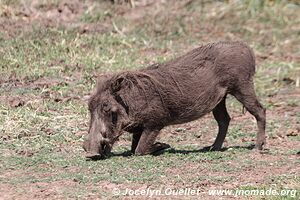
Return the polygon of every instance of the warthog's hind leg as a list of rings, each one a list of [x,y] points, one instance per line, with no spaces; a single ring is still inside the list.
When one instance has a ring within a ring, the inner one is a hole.
[[[265,110],[258,100],[255,94],[253,83],[250,82],[249,84],[240,85],[240,87],[233,94],[237,99],[237,100],[241,102],[250,113],[256,118],[258,129],[257,137],[256,146],[257,149],[262,150],[264,145],[266,144],[265,128],[266,124],[266,114]]]
[[[227,111],[226,106],[226,95],[221,102],[215,107],[213,111],[213,115],[216,120],[218,124],[218,134],[216,139],[212,146],[212,150],[221,150],[222,145],[225,139],[230,121],[230,117]]]
[[[218,133],[214,143],[210,146],[204,148],[204,150],[211,151],[216,151],[221,150],[223,142],[224,142],[228,129],[229,123],[230,121],[230,117],[227,111],[226,106],[226,95],[222,100],[213,110],[213,115],[218,124]]]

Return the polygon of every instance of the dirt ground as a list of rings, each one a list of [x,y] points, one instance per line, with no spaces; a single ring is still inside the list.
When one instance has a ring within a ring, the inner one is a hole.
[[[150,195],[122,195],[127,189],[139,191],[150,189],[199,189],[199,195],[153,195],[154,199],[300,199],[300,50],[299,46],[300,38],[299,4],[293,0],[280,3],[273,1],[265,1],[265,5],[256,5],[254,0],[244,4],[233,1],[171,1],[135,0],[134,5],[121,1],[96,1],[74,0],[52,1],[36,0],[17,1],[5,0],[0,3],[0,97],[0,147],[1,151],[0,172],[0,199],[148,199]],[[217,126],[211,114],[190,123],[166,127],[159,136],[159,140],[170,144],[172,148],[157,156],[146,156],[142,157],[128,156],[131,136],[125,133],[115,147],[113,157],[105,161],[89,162],[85,160],[81,146],[88,127],[88,113],[86,103],[98,76],[104,73],[114,73],[121,70],[138,68],[156,62],[162,62],[179,55],[201,44],[218,40],[244,40],[254,49],[257,59],[257,71],[255,81],[257,93],[267,110],[267,145],[264,151],[256,151],[251,144],[255,144],[256,124],[255,119],[248,112],[244,113],[241,105],[230,96],[227,103],[231,119],[229,132],[222,152],[201,152],[202,147],[212,144],[216,136]],[[267,190],[271,188],[280,190],[292,190],[297,193],[293,195],[269,195],[259,196],[209,195],[209,190],[215,189],[242,190]]]

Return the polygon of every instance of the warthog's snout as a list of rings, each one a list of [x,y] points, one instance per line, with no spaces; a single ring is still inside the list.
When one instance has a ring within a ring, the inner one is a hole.
[[[109,145],[105,142],[104,141],[100,142],[97,144],[93,143],[95,144],[91,145],[91,141],[87,140],[85,140],[83,144],[83,148],[86,152],[86,153],[85,157],[89,159],[95,160],[104,159],[107,157],[110,151],[110,149]]]
[[[95,160],[101,159],[102,155],[101,157],[100,151],[99,148],[100,150],[100,145],[99,143],[99,147],[97,147],[92,150],[90,147],[91,146],[89,140],[86,139],[83,144],[83,148],[86,152],[86,153],[85,157],[90,159]]]
[[[85,157],[89,159],[96,160],[102,159],[105,157],[100,155],[101,154],[87,152],[85,156]]]

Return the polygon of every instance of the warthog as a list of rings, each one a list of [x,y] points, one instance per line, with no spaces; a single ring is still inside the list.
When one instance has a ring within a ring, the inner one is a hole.
[[[90,119],[89,134],[83,145],[88,157],[94,159],[108,157],[114,143],[124,131],[133,133],[131,149],[132,153],[139,155],[150,154],[170,146],[164,143],[154,142],[157,136],[162,128],[169,125],[184,123],[197,119],[212,111],[214,117],[218,124],[218,134],[214,143],[207,149],[220,151],[227,132],[230,120],[225,103],[227,94],[231,94],[256,118],[258,129],[256,144],[256,149],[262,149],[265,142],[265,127],[266,119],[265,110],[259,102],[255,94],[253,79],[255,72],[255,58],[252,50],[245,44],[241,42],[218,42],[201,46],[189,52],[182,56],[162,64],[155,64],[145,68],[134,71],[126,71],[100,78],[97,85],[97,90],[91,97],[88,105],[90,113]]]

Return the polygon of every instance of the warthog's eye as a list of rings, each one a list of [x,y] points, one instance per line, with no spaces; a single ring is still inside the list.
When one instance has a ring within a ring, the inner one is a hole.
[[[104,112],[109,112],[111,108],[109,105],[110,104],[104,103],[103,102],[102,108]]]
[[[117,124],[118,116],[116,112],[112,112],[111,116],[112,118],[112,122],[115,126],[116,122]]]

